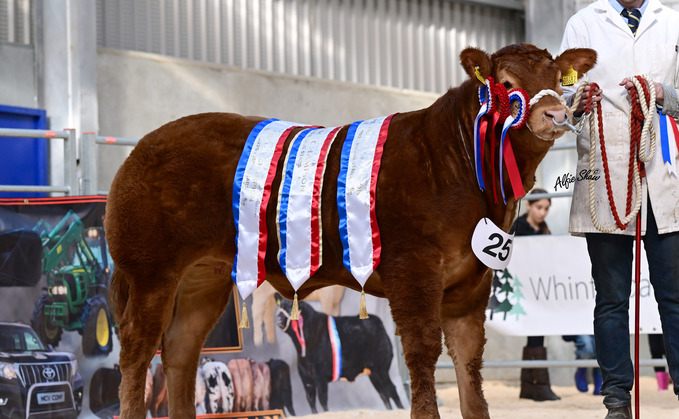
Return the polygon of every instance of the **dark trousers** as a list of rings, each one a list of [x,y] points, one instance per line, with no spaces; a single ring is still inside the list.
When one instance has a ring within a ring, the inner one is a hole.
[[[607,408],[621,407],[630,404],[631,398],[630,392],[634,382],[634,373],[630,353],[629,312],[631,289],[633,278],[633,252],[634,236],[591,233],[586,235],[596,292],[594,319],[594,327],[597,358],[602,370],[603,380],[601,391]],[[648,205],[647,230],[643,239],[650,272],[650,280],[653,287],[660,315],[669,370],[673,381],[675,394],[679,394],[679,296],[679,232],[659,235],[655,219],[650,205]]]

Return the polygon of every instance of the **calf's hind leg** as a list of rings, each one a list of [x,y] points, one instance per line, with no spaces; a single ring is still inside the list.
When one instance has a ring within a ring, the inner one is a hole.
[[[218,261],[203,260],[185,271],[178,288],[174,317],[163,337],[161,357],[164,371],[166,375],[170,405],[170,418],[188,418],[195,417],[195,382],[200,353],[207,336],[224,310],[233,287],[233,283],[227,276],[231,269],[226,269],[226,264]]]
[[[154,277],[138,273],[139,277],[138,283],[149,282],[147,283],[165,284],[161,287],[142,290],[138,289],[131,293],[122,313],[117,319],[119,326],[119,335],[121,346],[119,363],[122,375],[122,379],[119,392],[121,404],[120,415],[121,419],[140,419],[146,417],[146,409],[144,401],[144,394],[147,369],[161,341],[162,334],[171,320],[176,290],[175,282],[164,278]],[[129,284],[128,276],[121,269],[117,268],[116,279]]]
[[[449,354],[453,360],[457,379],[462,417],[466,419],[489,419],[488,406],[483,394],[481,370],[483,359],[484,345],[486,341],[485,336],[484,321],[489,289],[483,284],[475,293],[473,297],[466,298],[464,302],[459,304],[444,301],[441,308],[442,324],[447,348]],[[491,283],[484,278],[484,283]]]

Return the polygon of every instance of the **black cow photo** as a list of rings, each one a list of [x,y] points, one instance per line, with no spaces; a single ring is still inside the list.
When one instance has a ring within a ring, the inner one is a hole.
[[[371,314],[368,319],[360,320],[358,315],[333,317],[317,311],[309,304],[303,301],[299,301],[299,320],[291,320],[292,302],[275,293],[277,306],[276,323],[292,340],[298,354],[298,371],[306,392],[307,400],[313,413],[317,413],[316,404],[316,396],[324,410],[328,412],[328,383],[342,379],[353,382],[359,374],[368,374],[370,380],[388,410],[392,408],[391,400],[399,410],[403,407],[394,385],[389,376],[389,370],[393,357],[393,346],[380,318]]]

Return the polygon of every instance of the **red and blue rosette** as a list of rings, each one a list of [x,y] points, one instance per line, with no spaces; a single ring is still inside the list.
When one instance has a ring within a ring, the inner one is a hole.
[[[500,143],[500,152],[499,165],[501,192],[504,204],[507,203],[504,190],[503,177],[503,162],[507,169],[511,185],[514,193],[515,199],[525,196],[522,182],[511,144],[510,140],[506,136],[508,129],[520,129],[526,124],[530,110],[530,101],[527,93],[522,89],[511,89],[508,94],[508,101],[511,105],[512,101],[518,103],[518,111],[516,116],[509,115],[504,123]]]

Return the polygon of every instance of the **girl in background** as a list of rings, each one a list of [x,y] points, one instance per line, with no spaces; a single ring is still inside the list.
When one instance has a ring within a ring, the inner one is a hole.
[[[517,218],[512,228],[517,236],[551,234],[545,220],[551,205],[551,199],[547,198],[537,199],[531,197],[531,195],[548,193],[543,189],[535,188],[526,196],[527,208],[526,213]],[[520,378],[521,384],[520,397],[537,401],[561,400],[551,389],[548,368],[522,368]],[[547,360],[547,354],[544,345],[544,336],[528,336],[526,345],[523,349],[522,360]]]

